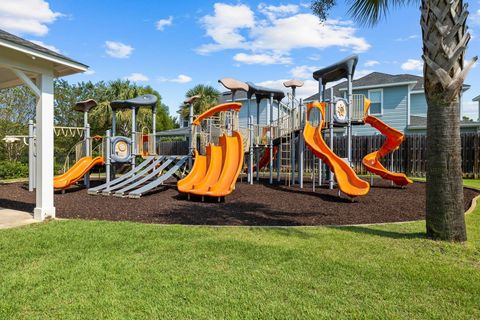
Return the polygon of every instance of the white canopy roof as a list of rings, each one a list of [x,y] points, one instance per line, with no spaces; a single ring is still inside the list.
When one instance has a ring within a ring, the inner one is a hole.
[[[2,30],[0,30],[0,88],[6,88],[24,84],[23,80],[19,78],[17,74],[11,70],[12,68],[22,70],[28,78],[35,83],[36,78],[38,74],[47,69],[53,72],[53,77],[60,77],[74,74],[84,72],[88,69],[88,66],[48,49],[16,36]]]

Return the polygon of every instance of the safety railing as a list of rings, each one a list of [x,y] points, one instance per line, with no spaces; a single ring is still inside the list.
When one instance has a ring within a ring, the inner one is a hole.
[[[352,97],[351,119],[353,121],[363,121],[364,115],[364,100],[365,96],[362,94],[353,94]]]
[[[143,157],[148,156],[154,156],[158,154],[157,151],[156,145],[157,145],[156,141],[156,137],[154,134],[137,132],[138,133],[135,133],[136,150],[136,154]]]

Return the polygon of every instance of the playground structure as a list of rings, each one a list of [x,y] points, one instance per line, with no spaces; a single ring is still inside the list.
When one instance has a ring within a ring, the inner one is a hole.
[[[150,94],[127,100],[117,100],[110,103],[112,110],[112,129],[107,131],[105,141],[105,152],[106,182],[99,186],[89,189],[88,193],[92,195],[112,195],[122,197],[138,198],[146,193],[151,192],[160,187],[171,177],[182,178],[176,173],[186,167],[189,156],[158,156],[156,145],[157,138],[156,127],[156,113],[157,97]],[[116,113],[120,110],[126,110],[131,109],[132,117],[131,137],[116,136]],[[152,133],[137,132],[136,116],[141,107],[149,107],[152,111]],[[115,175],[116,166],[130,164],[131,170],[116,179]],[[145,160],[137,167],[136,162],[139,156]]]
[[[370,187],[369,183],[359,178],[351,166],[352,152],[352,126],[370,124],[386,136],[386,141],[382,148],[365,156],[362,162],[368,171],[402,187],[413,182],[403,174],[390,172],[378,160],[396,150],[404,139],[403,133],[387,125],[377,118],[368,114],[370,101],[362,95],[353,95],[352,81],[359,56],[354,55],[332,65],[314,72],[312,77],[319,82],[319,101],[306,105],[295,97],[295,90],[304,84],[298,80],[285,81],[284,86],[291,89],[286,105],[282,101],[285,97],[284,91],[257,86],[250,82],[244,82],[229,78],[224,78],[218,81],[231,92],[231,101],[235,104],[237,91],[245,91],[247,99],[247,121],[246,126],[238,128],[238,133],[242,135],[245,142],[246,167],[242,171],[247,174],[247,182],[253,184],[254,180],[259,180],[261,168],[267,167],[269,183],[273,183],[275,170],[277,183],[284,179],[286,185],[293,185],[297,183],[303,189],[304,175],[304,155],[306,146],[318,157],[313,166],[312,179],[314,188],[318,177],[318,186],[328,179],[328,186],[331,190],[337,185],[340,191],[351,198],[368,194]],[[192,172],[186,179],[178,183],[179,191],[191,194],[208,195],[204,190],[197,193],[192,191],[203,176],[217,176],[222,172],[223,161],[211,161],[224,155],[216,145],[219,135],[211,134],[219,130],[219,122],[209,121],[199,131],[205,155],[200,155],[193,146],[190,153],[199,161],[194,164]],[[333,152],[334,127],[345,129],[348,143],[346,158],[341,158]],[[332,89],[330,99],[326,99],[326,84],[346,78],[347,90],[345,97],[334,97]],[[222,124],[225,131],[231,132],[232,120],[237,118],[226,115]],[[267,103],[266,116],[260,115],[261,103],[265,99]],[[206,118],[213,114],[218,106],[199,117]],[[252,111],[252,100],[256,101],[256,113]],[[211,166],[216,162],[215,171]],[[322,179],[325,172],[326,179]]]
[[[267,88],[225,77],[218,81],[231,92],[231,101],[212,108],[195,118],[192,107],[199,96],[190,97],[185,102],[189,107],[189,155],[164,156],[157,153],[156,111],[157,96],[145,95],[133,99],[111,101],[112,127],[96,148],[92,149],[93,139],[90,135],[88,113],[98,105],[94,100],[79,101],[73,109],[84,114],[84,127],[55,127],[55,134],[80,135],[84,139],[74,146],[76,158],[75,164],[61,175],[54,178],[54,188],[64,190],[83,179],[89,194],[136,198],[159,189],[171,177],[176,178],[178,191],[190,195],[216,197],[220,200],[231,193],[240,174],[245,172],[249,185],[260,179],[260,170],[267,168],[269,184],[273,184],[275,170],[277,183],[283,179],[286,185],[292,186],[298,183],[301,189],[304,183],[305,147],[309,148],[317,158],[313,160],[312,187],[328,182],[330,190],[337,186],[340,191],[351,198],[367,195],[371,185],[358,177],[351,166],[352,144],[352,126],[369,124],[386,136],[386,141],[380,149],[365,156],[362,162],[368,171],[402,187],[412,183],[404,174],[391,172],[380,163],[380,159],[397,150],[404,138],[402,133],[369,114],[370,101],[362,95],[353,95],[352,90],[352,80],[358,60],[358,56],[352,56],[337,63],[314,72],[312,77],[319,82],[319,102],[306,103],[296,99],[296,89],[304,85],[302,81],[292,80],[284,82],[284,86],[292,91],[286,95],[282,90]],[[131,136],[117,136],[116,131],[116,113],[121,110],[132,110]],[[29,122],[29,136],[6,136],[4,141],[16,141],[22,138],[29,147],[30,168],[35,168],[35,124]],[[334,127],[345,129],[348,143],[346,158],[339,157],[333,150]],[[136,119],[140,107],[152,108],[152,132],[145,129],[138,131]],[[347,90],[345,97],[334,97],[331,89],[330,99],[326,99],[326,84],[346,78]],[[89,172],[93,167],[105,165],[106,179],[104,184],[90,188]],[[242,104],[236,102],[236,94],[243,90],[247,100],[247,122],[240,125],[239,114]],[[116,178],[116,170],[128,164],[131,170]],[[30,172],[29,177],[29,190],[35,189],[35,172]],[[191,172],[182,179],[188,167]],[[252,106],[252,101],[256,101],[256,111]],[[144,159],[137,167],[138,158]],[[267,102],[262,112],[262,102]],[[287,103],[281,102],[287,96]]]
[[[192,128],[196,128],[201,125],[202,121],[211,121],[212,116],[221,113],[226,113],[224,129],[218,139],[218,146],[210,142],[206,147],[206,155],[200,155],[195,147],[194,151],[195,157],[195,162],[189,174],[177,183],[177,187],[180,192],[190,195],[206,196],[215,197],[219,200],[232,192],[243,165],[244,161],[244,149],[243,140],[234,119],[238,118],[238,112],[242,105],[238,103],[225,103],[217,106],[208,110],[192,122]],[[208,140],[213,141],[211,134]],[[210,129],[214,126],[210,123],[209,127]]]

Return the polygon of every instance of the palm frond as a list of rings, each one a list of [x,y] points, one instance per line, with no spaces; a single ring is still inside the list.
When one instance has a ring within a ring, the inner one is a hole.
[[[376,25],[377,23],[388,15],[390,8],[396,8],[406,6],[415,3],[419,3],[419,0],[349,0],[350,8],[348,14],[353,17],[354,20],[361,25],[370,26]]]

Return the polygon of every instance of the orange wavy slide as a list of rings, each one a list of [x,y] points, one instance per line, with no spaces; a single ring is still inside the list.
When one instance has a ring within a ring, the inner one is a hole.
[[[319,109],[322,115],[322,119],[317,127],[312,126],[310,122],[307,120],[303,133],[306,144],[314,154],[328,165],[330,169],[334,172],[340,191],[351,197],[362,196],[366,195],[370,189],[369,183],[359,178],[347,162],[346,162],[332,151],[325,142],[322,137],[321,130],[324,126],[325,110],[325,103],[313,102],[308,105],[308,115],[313,108]]]
[[[235,184],[242,168],[244,159],[243,144],[243,140],[240,133],[234,131],[231,136],[224,135],[220,137],[219,146],[209,145],[207,148],[206,156],[199,155],[195,149],[195,161],[191,172],[183,179],[176,184],[180,192],[204,196],[219,197],[228,195],[234,190]]]
[[[98,165],[104,165],[104,161],[103,157],[99,156],[94,158],[90,157],[83,157],[73,166],[66,172],[64,174],[54,177],[54,189],[63,189],[67,188],[72,185],[78,181],[87,173],[94,167]]]
[[[368,171],[380,176],[384,179],[392,181],[397,185],[402,186],[414,183],[404,173],[395,173],[388,170],[380,163],[379,159],[399,148],[404,139],[404,134],[398,130],[389,126],[376,117],[368,115],[364,118],[364,122],[369,124],[381,132],[387,139],[380,149],[366,155],[361,161]],[[367,114],[370,102],[366,101],[365,113]]]

